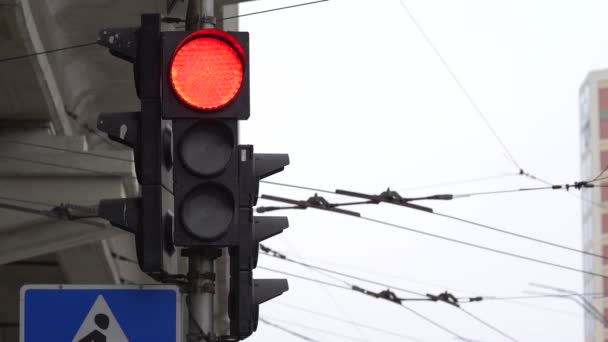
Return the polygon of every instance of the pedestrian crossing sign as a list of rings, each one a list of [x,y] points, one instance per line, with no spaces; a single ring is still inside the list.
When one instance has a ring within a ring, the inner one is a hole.
[[[139,341],[154,342],[181,341],[181,296],[177,287],[164,285],[155,286],[61,285],[26,285],[21,289],[20,332],[20,342],[56,341],[77,342],[135,342]]]

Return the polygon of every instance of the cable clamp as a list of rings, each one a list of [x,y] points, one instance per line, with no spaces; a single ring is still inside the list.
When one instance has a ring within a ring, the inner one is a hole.
[[[432,300],[433,301],[441,301],[454,306],[459,307],[461,306],[457,303],[459,303],[458,298],[446,291],[437,295],[427,294],[426,296]]]

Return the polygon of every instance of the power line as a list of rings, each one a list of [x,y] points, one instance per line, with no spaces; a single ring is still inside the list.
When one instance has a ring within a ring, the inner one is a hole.
[[[95,227],[104,229],[108,227],[101,223],[93,221],[88,220],[85,218],[91,218],[95,216],[75,216],[70,213],[68,207],[64,205],[57,206],[50,210],[42,210],[21,206],[5,203],[0,203],[0,209],[3,209],[21,212],[37,215],[44,216],[53,219],[67,221],[73,221],[78,220],[78,222],[84,224]]]
[[[554,247],[595,257],[603,259],[608,259],[608,257],[594,253],[579,249],[560,244],[537,238],[513,232],[503,229],[461,218],[450,215],[437,212],[433,212],[432,214],[471,225],[509,235],[543,244]]]
[[[235,16],[218,19],[218,21],[222,21],[232,19],[260,14],[272,12],[282,10],[305,6],[324,2],[328,2],[330,0],[318,0],[320,1],[316,1],[299,4],[288,6],[282,7],[266,10],[250,13],[243,14]]]
[[[465,341],[469,341],[451,330],[443,326],[427,317],[408,307],[402,304],[402,301],[409,300],[429,300],[424,298],[410,299],[404,299],[400,298],[390,299],[382,297],[376,296],[372,293],[371,294],[363,289],[359,288],[358,289],[345,287],[338,285],[321,281],[314,279],[302,276],[296,275],[292,273],[278,270],[266,267],[259,266],[258,268],[281,274],[286,275],[305,280],[312,282],[315,282],[344,289],[351,290],[378,298],[385,299],[390,302],[397,304],[421,318],[435,326]]]
[[[499,136],[470,94],[456,75],[445,59],[432,42],[421,26],[415,18],[407,6],[400,0],[400,4],[428,44],[432,49],[455,82],[473,107],[476,112],[480,117],[502,147],[506,153],[511,162],[520,170],[522,169],[515,159],[513,155],[501,138]]]
[[[513,232],[503,229],[484,224],[461,218],[446,214],[444,214],[432,211],[427,211],[431,214],[447,218],[479,227],[497,232],[540,243],[554,247],[603,259],[608,259],[608,257],[594,253],[552,242],[542,239],[526,235]],[[527,188],[512,190],[506,190],[509,192],[552,189],[560,189],[566,187],[580,187],[578,188],[589,187],[586,185],[579,185],[582,183],[575,183],[572,185],[568,184],[564,185],[554,185],[550,187]],[[289,184],[279,183],[283,186],[293,187],[300,187],[293,185]],[[465,194],[463,195],[452,195],[455,197],[470,196],[475,194]],[[332,194],[339,194],[339,193],[322,190]],[[491,192],[485,192],[483,193],[475,193],[478,194],[487,194]],[[301,187],[300,188],[309,189],[306,187]],[[321,190],[320,188],[315,190]]]
[[[365,294],[375,298],[388,300],[392,302],[417,301],[434,301],[429,298],[402,298],[390,296],[388,295],[395,295],[389,291],[374,292],[355,285],[350,284],[342,280],[348,286],[343,286],[331,283],[325,282],[320,280],[299,275],[284,271],[266,267],[260,266],[258,268],[277,273],[308,281],[310,282],[317,283],[345,290],[353,291],[359,293]]]
[[[68,117],[71,119],[82,128],[86,131],[96,136],[100,139],[100,141],[111,147],[114,145],[113,141],[102,135],[101,135],[99,131],[95,129],[93,129],[85,122],[81,123],[80,121],[79,123],[79,117],[72,111],[66,107],[64,109]]]
[[[577,293],[575,294],[555,294],[537,295],[521,296],[499,297],[493,297],[491,296],[483,298],[483,301],[502,301],[523,300],[532,299],[553,298],[557,298],[580,297],[592,297],[599,298],[597,297],[603,298],[607,296],[602,293]]]
[[[428,342],[428,341],[398,333],[385,329],[361,323],[348,320],[335,316],[329,315],[325,313],[312,310],[303,307],[277,301],[273,301],[270,303],[279,305],[299,311],[308,313],[319,317],[323,317],[332,320],[344,323],[374,331],[416,342]]]
[[[608,165],[606,165],[606,167],[595,177],[589,182],[592,182],[598,180],[608,169]]]
[[[35,147],[45,149],[57,151],[74,154],[83,155],[87,156],[120,161],[129,162],[133,163],[133,159],[129,158],[124,158],[104,155],[93,152],[72,150],[39,144],[32,143],[19,141],[5,140],[0,140],[0,143],[4,143],[20,145]]]
[[[60,164],[45,162],[34,160],[29,159],[10,156],[0,155],[1,159],[13,160],[17,161],[24,162],[41,165],[55,167],[70,170],[89,172],[95,174],[109,176],[117,176],[111,173],[85,168],[71,166]],[[134,176],[130,176],[127,178],[135,178]]]
[[[510,340],[515,342],[519,341],[515,339],[503,331],[483,320],[470,312],[466,310],[461,307],[459,307],[460,310],[474,319],[497,333]]]
[[[41,52],[17,56],[1,59],[0,58],[0,63],[10,61],[26,58],[27,58],[40,55],[53,53],[67,50],[85,47],[95,45],[98,43],[96,42],[91,42],[89,43],[79,44],[56,49],[48,50]]]
[[[261,269],[281,274],[289,276],[303,280],[320,284],[337,288],[347,290],[352,290],[351,287],[336,284],[316,279],[303,276],[284,271],[277,270],[275,269],[262,266],[258,266],[259,269]]]
[[[331,191],[320,189],[296,185],[284,183],[275,182],[267,181],[260,181],[260,183],[262,183],[280,186],[285,187],[295,188],[298,189],[307,190],[324,193],[333,194],[337,194],[333,191]]]
[[[258,319],[263,323],[267,325],[275,328],[282,331],[306,341],[316,342],[320,342],[319,340],[313,339],[309,337],[289,329],[280,325],[275,324],[270,322],[262,317]]]
[[[415,315],[431,324],[436,327],[448,333],[461,340],[466,341],[473,342],[461,336],[455,332],[448,328],[434,321],[427,317],[408,307],[403,305],[401,305],[401,307]]]
[[[579,269],[542,260],[517,254],[492,248],[460,240],[438,235],[426,232],[380,220],[361,216],[356,218],[363,220],[396,228],[439,239],[488,251],[520,259],[545,265],[572,271],[604,278],[608,278],[608,276],[593,272]]]
[[[517,173],[504,173],[499,175],[475,178],[470,178],[461,180],[457,180],[439,183],[429,184],[418,186],[406,188],[400,188],[395,191],[407,191],[425,189],[439,187],[455,185],[460,185],[474,183],[479,182],[496,179],[507,178],[505,177],[520,175]]]
[[[355,341],[366,341],[366,340],[352,336],[341,334],[336,332],[318,328],[317,327],[313,327],[299,323],[289,321],[282,319],[272,317],[265,316],[265,319],[270,319],[274,322],[278,322],[283,323],[288,325],[305,329],[312,331],[319,332],[325,334]]]
[[[330,269],[323,267],[310,264],[289,258],[283,255],[280,256],[275,254],[269,253],[262,249],[264,255],[288,262],[309,268],[337,275],[356,280],[365,282],[376,285],[394,289],[407,293],[427,298],[426,294],[402,288],[388,284],[372,280],[341,272]]]
[[[325,287],[320,285],[320,287],[323,291],[330,299],[333,303],[337,310],[346,318],[352,322],[353,320],[352,316],[341,306],[335,298],[333,294]],[[288,239],[281,235],[286,243],[289,249],[294,251],[297,257],[304,260],[298,252],[295,247],[292,246]],[[356,329],[360,337],[362,337],[366,342],[370,342],[365,333],[359,327],[355,326]],[[307,268],[311,273],[315,272],[322,275],[327,277],[328,275],[318,270],[311,268]],[[335,279],[335,277],[329,277]]]

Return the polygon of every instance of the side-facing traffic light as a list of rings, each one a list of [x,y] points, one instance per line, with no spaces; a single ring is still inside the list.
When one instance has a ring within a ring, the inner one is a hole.
[[[161,119],[161,96],[159,87],[161,76],[161,47],[160,14],[144,14],[141,19],[141,27],[137,29],[107,29],[100,31],[98,42],[109,49],[112,54],[134,64],[135,84],[140,101],[140,111],[128,113],[101,113],[98,119],[98,129],[108,134],[110,138],[133,149],[135,168],[142,195],[137,198],[102,200],[99,204],[99,216],[107,219],[113,224],[135,234],[138,259],[141,270],[160,280],[177,273],[177,257],[172,239],[173,223],[173,181],[172,132],[171,121]]]

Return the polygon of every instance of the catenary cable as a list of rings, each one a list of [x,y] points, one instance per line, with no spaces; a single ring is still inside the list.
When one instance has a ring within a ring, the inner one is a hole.
[[[105,155],[93,152],[72,150],[39,144],[19,141],[8,140],[0,139],[0,143],[4,143],[11,144],[27,146],[33,147],[50,150],[57,151],[74,154],[87,156],[105,159],[112,160],[127,162],[133,163],[133,159],[129,158],[125,158],[110,156]]]
[[[329,315],[326,313],[313,310],[303,307],[278,301],[273,301],[269,303],[278,305],[298,311],[307,313],[311,315],[321,317],[355,326],[377,332],[401,338],[409,341],[418,342],[428,342],[430,341],[402,334],[389,330],[378,327],[373,326],[358,322],[356,322],[339,317],[331,315]]]
[[[455,337],[459,338],[465,341],[471,341],[468,339],[466,339],[460,335],[425,316],[410,308],[406,306],[401,303],[399,303],[400,306],[431,324],[444,331],[447,332]],[[261,266],[258,268],[277,273],[305,280],[312,282],[325,283],[316,279],[296,275],[292,273]],[[343,287],[335,284],[330,285],[335,287],[344,289],[351,290],[351,289],[347,287]],[[325,284],[331,284],[330,282]],[[417,298],[413,300],[418,300]]]
[[[281,260],[309,268],[315,269],[324,272],[337,275],[348,278],[364,282],[397,290],[407,293],[419,296],[426,298],[426,294],[402,288],[388,284],[360,277],[342,272],[337,271],[327,268],[307,263],[292,259],[283,255],[281,257],[273,254],[265,253],[261,255],[263,255]]]
[[[608,257],[594,253],[571,247],[535,237],[517,233],[504,229],[461,218],[451,215],[433,211],[427,213],[472,225],[482,228],[528,240],[558,248],[603,259],[608,259]],[[333,191],[312,188],[290,184],[282,183],[275,183],[273,184],[287,187],[296,188],[341,195]],[[537,190],[555,189],[558,187],[563,187],[563,185],[554,185],[550,187],[528,188],[513,190],[507,190],[510,192],[516,191]],[[471,194],[466,194],[464,195],[453,195],[456,196],[467,196]]]
[[[267,316],[263,317],[267,320],[270,320],[274,322],[278,322],[290,326],[296,327],[304,329],[311,331],[329,335],[353,341],[366,341],[366,340],[353,336],[351,336],[328,330],[315,327],[308,325],[303,324],[282,319],[283,318],[270,317]]]
[[[488,247],[439,235],[434,234],[419,230],[381,220],[361,216],[356,218],[367,221],[415,233],[455,243],[504,255],[544,265],[590,275],[603,278],[608,278],[608,276],[601,274],[589,271],[579,269],[542,260],[513,253]]]
[[[319,340],[313,339],[309,337],[282,326],[268,321],[262,317],[258,319],[263,323],[274,328],[282,331],[306,341],[316,342],[320,342]]]
[[[466,88],[464,86],[445,59],[433,43],[406,5],[400,0],[400,4],[413,23],[417,28],[423,37],[434,52],[462,92],[471,104],[476,112],[499,143],[507,155],[509,160],[520,170],[522,169],[507,146],[497,133]]]
[[[520,342],[505,332],[484,320],[475,315],[461,307],[458,308],[458,309],[474,319],[487,327],[501,335],[506,338],[514,342]]]
[[[222,21],[226,20],[239,18],[242,17],[256,15],[266,13],[283,10],[288,9],[305,6],[330,1],[328,0],[318,0],[320,1],[315,1],[299,4],[288,6],[282,7],[266,10],[255,12],[242,14],[240,15],[218,19],[218,21]]]

